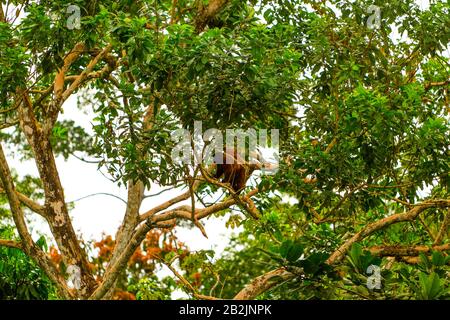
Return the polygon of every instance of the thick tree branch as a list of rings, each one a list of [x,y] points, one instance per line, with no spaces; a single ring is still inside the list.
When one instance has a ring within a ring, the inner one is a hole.
[[[36,213],[37,213],[43,217],[46,218],[45,207],[36,202],[29,198],[25,195],[21,193],[17,192],[18,199],[19,199],[22,204],[23,204],[31,210]]]
[[[0,144],[0,179],[7,195],[13,219],[21,240],[21,249],[39,265],[58,288],[61,295],[66,298],[71,298],[72,296],[63,278],[59,274],[55,267],[45,254],[34,242],[28,230],[20,204],[11,175],[10,170],[5,157],[2,146]]]
[[[0,6],[0,22],[5,23],[7,22],[6,19],[1,3]]]
[[[417,205],[407,212],[403,213],[395,214],[370,224],[358,232],[351,238],[342,245],[328,258],[327,263],[329,264],[333,264],[343,259],[343,258],[354,243],[358,242],[377,231],[399,222],[411,221],[417,218],[418,215],[425,210],[432,207],[442,206],[446,207],[450,206],[450,200],[430,200]]]
[[[62,68],[58,70],[54,82],[53,90],[54,94],[54,99],[50,106],[46,116],[44,128],[44,134],[49,135],[57,119],[61,106],[73,93],[76,90],[86,81],[90,79],[105,76],[111,72],[115,66],[109,65],[115,63],[110,62],[111,58],[107,59],[108,64],[101,70],[96,72],[92,72],[94,68],[100,60],[104,59],[112,48],[111,44],[109,44],[94,57],[86,67],[81,74],[75,77],[69,87],[64,91],[65,80],[67,79],[66,74],[74,61],[85,51],[85,47],[83,43],[77,43],[71,52],[66,57],[64,60],[64,64]]]
[[[116,235],[116,240],[114,250],[111,258],[108,264],[105,274],[111,274],[111,269],[118,265],[118,261],[132,238],[136,228],[141,221],[139,214],[140,207],[144,198],[145,187],[143,181],[128,181],[128,195],[126,211],[121,225]],[[154,111],[154,104],[153,100],[149,105],[143,119],[144,127],[144,131],[150,131],[153,125]],[[114,289],[115,280],[113,281],[108,281],[107,286],[102,283],[100,292],[107,291],[103,294],[103,298],[111,295]],[[140,154],[141,159],[145,157],[145,154]],[[125,265],[120,262],[121,267]]]
[[[101,59],[102,59],[109,53],[112,48],[112,44],[108,44],[94,59],[92,59],[85,69],[71,84],[68,89],[65,90],[62,94],[60,103],[64,102],[86,79],[93,69],[98,63]]]
[[[139,209],[141,205],[143,199],[144,193],[144,186],[142,182],[138,182],[134,183],[130,181],[128,184],[128,196],[127,205],[123,221],[116,235],[116,241],[114,249],[113,254],[109,263],[108,268],[115,264],[120,255],[125,249],[128,243],[131,238],[136,227],[140,223],[139,216]]]
[[[202,32],[208,24],[225,6],[230,0],[210,0],[206,6],[204,5],[202,0],[198,1],[197,16],[194,23],[197,32]]]
[[[112,255],[105,272],[105,279],[107,274],[110,274],[112,268],[118,264],[117,262],[120,258],[122,253],[124,252],[132,237],[136,228],[140,221],[139,218],[139,209],[144,197],[144,184],[140,181],[135,182],[129,181],[128,184],[128,194],[126,211],[122,222],[116,234],[114,249]],[[104,295],[100,298],[105,298],[113,294],[116,279],[113,281],[103,282],[100,286],[104,291]],[[120,273],[120,269],[117,269],[117,274]],[[122,268],[126,266],[121,263]],[[135,249],[131,252],[134,253]]]
[[[111,65],[107,64],[101,69],[97,71],[94,71],[86,75],[84,79],[85,82],[92,79],[107,78],[112,71],[113,71],[113,67]],[[75,81],[80,78],[81,73],[80,75],[76,75],[66,76],[65,79],[67,81]]]
[[[62,101],[62,95],[64,91],[65,76],[70,67],[78,58],[85,50],[85,45],[82,43],[77,43],[68,55],[65,57],[63,66],[60,68],[56,74],[54,82],[54,103],[49,111],[48,117],[54,118],[58,111],[58,109]]]
[[[192,220],[192,210],[191,206],[184,205],[162,213],[154,216],[147,219],[147,223],[154,224],[162,222],[176,223],[176,219]],[[213,205],[203,208],[199,208],[195,210],[195,217],[199,220],[211,215],[212,214],[226,209],[235,204],[237,200],[231,197],[221,202],[217,203]],[[254,189],[245,195],[245,197],[249,198],[258,193],[258,189]]]
[[[447,235],[449,231],[448,226],[449,228],[450,220],[450,208],[448,208],[443,221],[440,229],[437,235],[433,244],[436,245],[437,245],[443,241]]]
[[[0,130],[6,129],[16,125],[19,124],[19,120],[17,119],[15,119],[9,122],[6,122],[0,125]]]
[[[16,191],[17,196],[20,202],[34,212],[39,214],[40,215],[45,218],[46,217],[45,212],[45,207],[41,205],[20,192]],[[0,187],[0,193],[5,193],[5,190]]]
[[[442,86],[448,86],[450,84],[450,80],[445,80],[447,81],[435,82],[430,82],[425,84],[425,90],[427,91],[433,87]]]
[[[385,257],[386,256],[398,257],[403,256],[417,256],[421,253],[427,253],[432,250],[437,251],[445,251],[450,250],[450,245],[449,243],[442,245],[425,246],[427,245],[409,246],[374,246],[367,249],[373,255]]]
[[[43,184],[45,199],[45,215],[62,255],[64,261],[67,266],[71,265],[75,265],[79,267],[81,271],[81,279],[83,291],[79,293],[82,296],[86,295],[93,291],[96,284],[89,267],[86,254],[81,247],[74,230],[71,221],[65,201],[64,191],[59,176],[49,138],[40,125],[35,116],[33,106],[27,93],[23,90],[18,89],[17,93],[22,102],[19,108],[19,116],[21,127],[33,152],[36,165]]]
[[[253,280],[238,293],[233,299],[236,300],[250,300],[255,298],[264,292],[265,292],[280,284],[282,282],[287,281],[295,277],[295,275],[283,268],[278,268],[262,275],[258,277]]]
[[[108,292],[112,288],[118,277],[120,273],[125,267],[130,258],[137,248],[145,238],[147,232],[151,230],[154,226],[148,223],[144,223],[134,232],[132,237],[127,243],[125,248],[122,252],[116,251],[119,255],[114,263],[109,263],[108,267],[103,278],[102,282],[92,294],[88,299],[102,299]]]
[[[102,299],[115,282],[117,278],[136,249],[145,238],[147,232],[154,228],[170,228],[176,225],[177,219],[192,220],[192,207],[187,206],[180,206],[174,209],[162,213],[158,215],[152,214],[148,212],[144,214],[148,217],[138,228],[133,234],[131,238],[126,244],[125,248],[121,251],[117,251],[118,255],[114,262],[109,264],[102,282],[89,299]],[[224,201],[205,208],[195,209],[195,218],[198,220],[225,209],[236,203],[235,199],[231,198]],[[184,194],[171,200],[160,206],[158,208],[171,206],[168,204],[174,204],[175,199],[180,199],[184,197],[189,198],[190,194],[188,191],[187,196]],[[257,193],[259,189],[254,189],[245,196],[250,197]]]
[[[327,259],[326,263],[331,265],[340,262],[352,245],[379,230],[396,223],[415,220],[420,213],[429,208],[434,207],[450,207],[450,200],[429,200],[416,205],[406,213],[395,214],[370,224],[357,233],[340,247]],[[235,297],[235,299],[253,299],[262,293],[278,285],[283,282],[293,278],[297,275],[288,271],[284,268],[278,268],[262,275],[255,279],[238,293]],[[447,245],[442,246],[433,246],[432,249],[441,250],[448,250]],[[420,247],[416,247],[417,251],[411,251],[414,253],[425,249]],[[413,263],[412,260],[408,263]],[[407,259],[412,258],[408,256]]]
[[[141,221],[144,221],[153,216],[157,213],[162,211],[182,201],[187,200],[190,196],[190,192],[188,191],[184,193],[167,201],[160,205],[149,210],[141,215],[140,218]]]
[[[82,85],[88,81],[93,79],[104,78],[108,78],[109,76],[115,69],[120,62],[120,59],[116,60],[114,56],[108,54],[102,59],[108,63],[101,69],[97,71],[90,72],[84,79]],[[49,96],[52,91],[54,91],[54,84],[43,90],[37,91],[41,95],[34,102],[35,107],[40,106],[43,101]],[[68,75],[70,76],[65,76],[64,81],[74,82],[75,80],[79,79],[80,75]],[[55,102],[53,102],[53,106],[56,106]],[[48,127],[52,127],[49,124]],[[61,96],[61,100],[63,103],[62,98]],[[35,93],[37,92],[29,91]]]
[[[9,248],[23,249],[21,243],[16,241],[0,239],[0,246],[11,247]]]

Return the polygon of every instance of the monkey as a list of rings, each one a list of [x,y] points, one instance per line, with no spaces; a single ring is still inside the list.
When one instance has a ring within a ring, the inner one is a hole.
[[[238,153],[237,148],[226,147],[222,153],[216,154],[215,160],[216,164],[216,172],[214,176],[215,179],[220,179],[223,175],[222,183],[229,183],[236,194],[238,194],[245,188],[247,180],[250,176],[252,171],[254,170],[252,164],[247,164]]]
[[[255,170],[267,170],[272,171],[278,169],[278,163],[271,163],[264,158],[261,151],[258,146],[255,151],[250,151],[249,154],[250,158],[248,162],[244,160],[239,153],[237,148],[233,147],[225,147],[223,151],[215,154],[214,160],[216,171],[213,177],[217,180],[222,179],[220,182],[230,184],[234,192],[238,195],[245,187],[247,181]]]

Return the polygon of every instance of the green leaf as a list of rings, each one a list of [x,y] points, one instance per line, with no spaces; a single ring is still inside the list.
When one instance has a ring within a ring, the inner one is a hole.
[[[442,253],[438,251],[434,251],[432,254],[431,261],[433,265],[438,266],[444,266],[445,264],[445,257]]]
[[[37,239],[36,243],[44,252],[46,252],[48,251],[48,247],[47,242],[44,236],[42,236],[44,235],[40,236],[38,240]]]
[[[433,272],[432,274],[427,275],[424,273],[420,273],[419,276],[420,283],[421,289],[421,295],[423,299],[435,299],[437,298],[443,293],[444,289],[437,274]]]

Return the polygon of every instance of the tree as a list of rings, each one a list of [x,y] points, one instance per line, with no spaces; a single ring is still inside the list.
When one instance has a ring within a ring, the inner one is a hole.
[[[361,242],[375,255],[409,259],[419,253],[444,252],[439,264],[445,271],[449,217],[449,121],[448,112],[449,62],[444,53],[449,41],[449,6],[440,0],[421,10],[413,1],[396,2],[286,1],[191,0],[183,1],[3,1],[0,10],[0,114],[3,119],[0,158],[0,180],[20,241],[0,240],[0,246],[19,248],[43,270],[63,298],[110,299],[131,257],[150,232],[175,228],[186,221],[206,234],[201,220],[233,208],[241,212],[234,222],[256,226],[248,229],[275,237],[278,247],[266,252],[278,265],[234,292],[235,299],[253,299],[285,281],[301,282],[324,271],[333,282],[347,255],[359,271],[374,259],[358,247]],[[75,150],[98,159],[99,166],[108,170],[111,179],[128,187],[127,207],[104,273],[96,282],[87,254],[74,231],[54,155],[70,156]],[[277,175],[261,177],[240,195],[213,178],[210,169],[193,161],[191,165],[177,163],[170,155],[177,143],[170,136],[177,129],[194,130],[194,120],[201,121],[204,128],[231,129],[280,129],[280,160]],[[39,172],[38,188],[42,188],[44,203],[20,191],[3,149],[6,145],[25,158],[34,159]],[[33,239],[23,215],[26,209],[46,219],[65,267],[60,269]],[[95,114],[93,138],[72,121],[57,121],[66,101],[74,95]],[[145,190],[156,184],[169,187],[185,187],[186,192],[154,208],[141,208]],[[213,300],[172,265],[177,255],[163,261],[194,297]],[[276,195],[295,197],[297,204],[289,208],[281,208]],[[439,274],[420,276],[425,289],[441,281]],[[74,290],[67,286],[68,269],[79,274],[79,286]],[[222,188],[226,194],[213,204],[206,204],[204,199]],[[394,30],[408,36],[396,40]],[[282,230],[284,218],[291,228]],[[191,198],[191,205],[179,204]],[[428,297],[442,296],[434,291]]]
[[[16,299],[20,300],[29,299],[47,299],[55,297],[54,288],[49,280],[46,276],[33,261],[20,250],[11,246],[12,247],[0,247],[0,299]],[[14,229],[3,227],[0,230],[0,234],[3,239],[11,237]],[[45,243],[44,238],[40,238],[37,242],[40,247],[45,247]]]

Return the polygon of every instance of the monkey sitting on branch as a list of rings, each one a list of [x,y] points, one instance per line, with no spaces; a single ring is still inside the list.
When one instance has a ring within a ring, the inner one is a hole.
[[[260,151],[256,152],[251,152],[250,155],[254,160],[248,162],[241,156],[236,148],[226,147],[223,152],[221,152],[215,155],[214,160],[216,167],[214,178],[218,180],[222,178],[221,182],[229,184],[235,193],[238,194],[245,188],[247,180],[249,179],[254,170],[265,169],[273,170],[277,165],[266,162],[263,158]]]

